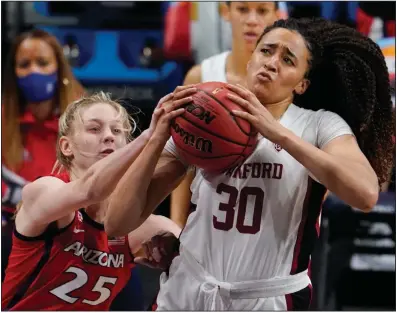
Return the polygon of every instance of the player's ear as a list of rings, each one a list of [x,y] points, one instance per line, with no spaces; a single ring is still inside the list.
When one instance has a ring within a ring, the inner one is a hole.
[[[231,2],[220,2],[219,5],[219,13],[222,18],[226,21],[229,22],[230,20],[230,8]]]
[[[67,157],[69,157],[73,156],[73,153],[71,147],[70,141],[68,137],[64,136],[62,136],[59,140],[59,146],[62,153],[64,155]]]
[[[301,95],[306,91],[310,84],[310,81],[307,79],[305,78],[300,81],[294,89],[295,93],[299,95]]]

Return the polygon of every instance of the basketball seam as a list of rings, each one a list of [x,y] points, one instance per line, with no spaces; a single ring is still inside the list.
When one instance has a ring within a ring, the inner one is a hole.
[[[245,156],[244,153],[246,149],[249,146],[247,145],[245,145],[244,149],[243,150],[239,156],[237,158],[229,167],[229,168],[233,168],[236,165],[238,165],[240,157],[242,157],[243,162],[244,161],[246,160],[248,156]],[[248,137],[247,139],[247,143],[248,145],[248,143],[250,139],[250,137]],[[250,146],[252,146],[251,144]]]
[[[237,142],[234,141],[224,137],[216,134],[211,131],[200,126],[194,122],[187,118],[181,115],[179,117],[187,121],[199,129],[213,136],[217,137],[221,139],[237,145],[240,146],[245,147],[246,145],[245,143],[241,143]]]
[[[247,147],[250,146],[250,147],[254,145],[248,145],[249,140],[250,142],[250,137],[247,137],[247,143],[244,148],[240,155],[240,157],[242,157],[244,163],[245,161],[246,160],[248,156],[245,156],[244,153]],[[228,167],[231,168],[236,165],[238,165],[239,157]],[[250,153],[252,154],[254,150]],[[256,143],[257,145],[257,142]]]
[[[231,112],[228,108],[223,105],[223,103],[206,91],[202,89],[198,88],[196,88],[200,91],[201,91],[217,102],[230,114]],[[248,133],[243,130],[237,119],[233,116],[232,117],[237,125],[241,131],[243,133],[248,136],[250,136],[251,132],[252,131],[248,132]],[[252,127],[249,123],[250,126],[250,130],[252,130]]]

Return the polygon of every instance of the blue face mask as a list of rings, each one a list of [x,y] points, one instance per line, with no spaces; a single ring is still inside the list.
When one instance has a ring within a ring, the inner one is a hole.
[[[33,73],[21,78],[18,78],[18,85],[21,90],[27,101],[35,103],[45,101],[51,99],[54,95],[56,91],[57,87],[57,72],[51,74]]]

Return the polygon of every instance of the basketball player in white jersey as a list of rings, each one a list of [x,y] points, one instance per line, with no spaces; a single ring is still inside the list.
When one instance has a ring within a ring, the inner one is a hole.
[[[247,88],[229,84],[228,88],[239,95],[228,97],[249,111],[233,111],[235,115],[248,120],[259,132],[259,141],[253,153],[241,165],[217,175],[210,175],[199,170],[192,184],[192,199],[195,209],[190,215],[180,237],[179,255],[174,258],[168,272],[162,274],[159,294],[157,300],[158,310],[184,311],[223,310],[308,310],[311,298],[311,284],[308,272],[311,252],[318,235],[318,220],[325,191],[329,190],[346,203],[365,212],[369,212],[378,200],[379,185],[385,181],[393,160],[394,147],[392,141],[394,129],[388,72],[382,53],[375,43],[355,30],[326,20],[279,20],[265,30],[247,66]],[[148,144],[123,177],[122,183],[129,186],[128,192],[121,192],[114,196],[105,226],[110,236],[118,236],[128,233],[140,225],[172,190],[189,165],[180,159],[173,140]],[[181,98],[178,88],[173,95],[174,99]]]
[[[274,23],[280,16],[278,9],[278,2],[229,2],[221,3],[221,14],[224,19],[230,23],[232,32],[232,46],[231,51],[226,51],[206,59],[200,64],[196,65],[186,74],[184,85],[194,84],[211,81],[229,82],[228,83],[245,85],[245,81],[247,70],[247,64],[256,45],[256,43],[264,28]],[[170,218],[181,227],[185,225],[187,218],[190,204],[191,194],[190,187],[195,175],[195,170],[192,168],[186,175],[184,179],[171,195]]]

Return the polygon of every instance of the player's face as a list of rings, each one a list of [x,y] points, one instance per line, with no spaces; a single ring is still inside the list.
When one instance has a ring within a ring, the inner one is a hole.
[[[35,38],[28,38],[22,42],[17,50],[15,58],[15,72],[18,78],[24,77],[32,73],[49,74],[56,72],[58,69],[58,65],[55,54],[52,48],[48,43],[43,40]]]
[[[297,32],[282,28],[276,28],[265,34],[254,51],[251,58],[247,66],[247,86],[258,98],[264,104],[268,104],[277,103],[285,100],[290,97],[292,102],[294,93],[301,94],[307,89],[309,82],[305,77],[308,67],[308,62],[310,57],[310,53],[306,45],[304,38]]]
[[[72,152],[74,165],[85,170],[98,160],[107,156],[116,150],[126,145],[127,141],[122,122],[118,113],[115,108],[108,104],[99,103],[84,108],[79,111],[81,119],[75,119],[74,124],[74,130],[70,139],[70,149]]]
[[[255,45],[260,35],[267,26],[271,25],[278,19],[277,14],[276,6],[275,2],[231,2],[226,9],[225,19],[231,23],[233,40],[240,44],[244,44],[250,52],[255,49]]]

